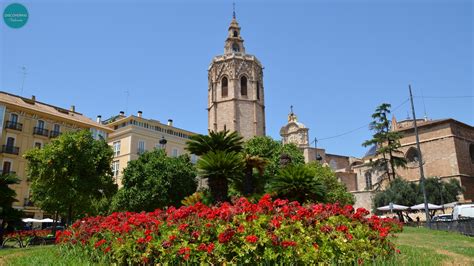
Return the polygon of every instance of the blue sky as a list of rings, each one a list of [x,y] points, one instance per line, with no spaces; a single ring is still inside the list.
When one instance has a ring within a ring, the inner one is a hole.
[[[318,145],[330,153],[358,156],[362,156],[366,149],[359,145],[372,134],[364,125],[370,123],[370,116],[377,105],[386,101],[396,107],[408,98],[408,84],[412,84],[415,96],[425,95],[424,104],[421,98],[415,99],[418,116],[422,117],[425,108],[429,118],[435,119],[451,117],[470,125],[474,125],[474,97],[450,98],[445,97],[474,95],[473,78],[473,5],[471,1],[450,0],[446,1],[409,0],[391,1],[236,1],[237,16],[248,53],[256,55],[264,65],[264,82],[266,101],[267,135],[279,139],[279,130],[286,122],[289,106],[293,105],[299,120],[310,128],[310,137],[320,139]],[[232,1],[36,1],[16,1],[24,4],[29,12],[29,22],[22,29],[10,29],[1,21],[1,35],[0,85],[2,90],[25,96],[35,95],[41,101],[64,107],[75,105],[77,110],[93,118],[99,113],[106,119],[122,110],[130,114],[142,109],[145,117],[164,121],[173,118],[176,126],[200,133],[207,132],[207,68],[213,56],[223,53],[224,42],[232,14]],[[410,106],[406,103],[393,112],[399,120],[406,118]],[[21,66],[28,68],[25,83],[21,93]],[[355,132],[335,138],[326,139],[358,128]],[[2,10],[12,1],[1,1]]]

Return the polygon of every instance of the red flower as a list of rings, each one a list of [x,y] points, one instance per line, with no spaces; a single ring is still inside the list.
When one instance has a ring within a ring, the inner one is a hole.
[[[239,225],[238,230],[237,228],[237,232],[242,233],[245,231],[245,227],[243,225]]]
[[[342,232],[346,232],[348,231],[348,227],[344,225],[340,225],[336,227],[336,230]]]
[[[259,238],[257,236],[253,235],[250,235],[246,237],[246,241],[250,243],[254,243],[258,241]]]
[[[294,241],[282,241],[281,243],[282,247],[286,247],[284,248],[292,246],[293,247],[297,245],[298,244]]]
[[[177,228],[181,231],[182,231],[186,230],[189,225],[190,224],[182,224]]]
[[[104,239],[100,240],[99,241],[95,243],[94,247],[97,248],[106,243],[106,240]]]
[[[219,243],[225,243],[229,242],[235,233],[236,232],[232,229],[226,229],[224,232],[220,233],[218,237]]]
[[[188,247],[183,247],[179,249],[178,252],[179,255],[183,256],[184,261],[185,260],[188,260],[190,256],[190,251],[192,250]]]
[[[209,245],[208,243],[207,250],[207,251],[209,254],[213,252],[211,251],[213,251],[215,246],[214,243],[210,243]]]
[[[109,246],[105,248],[104,253],[108,253],[111,249],[111,247]]]
[[[172,235],[169,236],[169,241],[174,241],[177,237],[178,236]]]
[[[313,247],[316,249],[319,249],[319,245],[317,243],[313,243]]]

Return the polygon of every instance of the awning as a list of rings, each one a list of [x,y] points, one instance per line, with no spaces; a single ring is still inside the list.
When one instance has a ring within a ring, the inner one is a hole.
[[[428,209],[430,210],[434,210],[443,209],[443,206],[433,204],[429,203],[428,204]],[[411,210],[423,210],[425,208],[425,204],[423,203],[421,204],[415,205],[410,207]]]
[[[396,204],[389,204],[389,205],[377,208],[377,210],[384,211],[404,211],[410,208],[407,206],[400,205]]]

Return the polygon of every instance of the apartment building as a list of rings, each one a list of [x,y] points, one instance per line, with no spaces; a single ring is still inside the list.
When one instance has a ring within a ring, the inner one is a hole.
[[[35,96],[27,98],[0,91],[0,124],[3,125],[0,134],[0,152],[1,174],[15,173],[21,179],[20,183],[12,186],[16,192],[18,201],[13,204],[15,208],[24,210],[26,217],[43,218],[43,212],[34,206],[30,200],[30,192],[29,185],[25,171],[27,163],[22,154],[31,149],[40,148],[57,136],[64,132],[87,129],[91,131],[95,139],[103,138],[107,140],[107,136],[114,130],[88,118],[75,110],[75,106],[71,106],[70,109],[66,109],[41,102],[36,100]]]
[[[188,152],[185,149],[186,143],[192,135],[195,135],[196,133],[182,129],[173,126],[173,122],[170,118],[165,125],[157,120],[144,118],[142,112],[138,111],[137,115],[133,115],[125,116],[124,112],[120,112],[119,115],[112,117],[102,123],[114,132],[108,135],[108,142],[112,147],[114,151],[114,159],[112,165],[112,170],[117,183],[121,188],[122,182],[123,169],[127,166],[129,161],[137,159],[139,155],[145,152],[156,148],[165,150],[168,156],[176,157]],[[192,163],[197,161],[197,156],[190,154]]]

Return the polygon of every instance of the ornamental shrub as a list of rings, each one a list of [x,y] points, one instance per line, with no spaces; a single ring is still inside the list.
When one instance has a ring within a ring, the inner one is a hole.
[[[189,263],[221,264],[272,264],[361,263],[391,257],[397,252],[390,238],[390,234],[401,229],[401,225],[394,220],[374,216],[368,217],[369,212],[361,208],[355,210],[349,205],[343,207],[336,204],[314,204],[302,206],[298,203],[279,199],[272,201],[269,195],[265,195],[255,205],[244,198],[237,199],[234,204],[226,203],[209,207],[200,203],[190,206],[137,213],[128,212],[114,213],[106,217],[101,216],[85,218],[74,223],[69,229],[57,234],[57,241],[64,251],[87,257],[91,260],[107,264],[143,264],[147,265]]]

